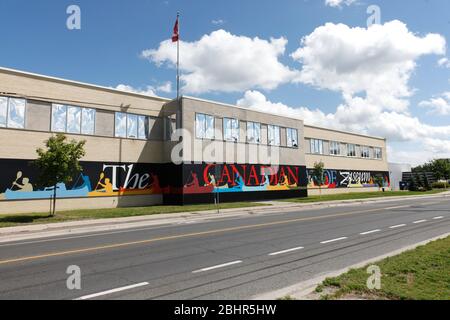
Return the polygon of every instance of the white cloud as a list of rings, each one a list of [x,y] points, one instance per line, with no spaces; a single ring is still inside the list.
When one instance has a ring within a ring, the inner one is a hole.
[[[410,88],[409,81],[416,68],[418,59],[425,55],[433,54],[442,55],[446,52],[446,39],[436,33],[420,36],[409,31],[405,24],[399,21],[393,21],[382,25],[374,25],[368,28],[352,28],[345,25],[328,23],[316,29],[302,40],[301,47],[292,54],[293,59],[302,64],[299,76],[293,81],[310,85],[322,90],[330,90],[341,93],[343,101],[333,112],[327,114],[317,109],[313,110],[305,107],[292,108],[281,103],[272,103],[259,91],[247,91],[242,99],[237,102],[240,106],[302,118],[308,124],[372,135],[386,137],[392,151],[389,155],[391,161],[402,161],[406,159],[404,146],[413,145],[412,150],[416,153],[410,162],[437,157],[450,157],[450,126],[434,126],[424,123],[417,116],[412,116],[409,110],[409,99],[415,92]]]
[[[132,86],[124,84],[120,84],[115,87],[115,89],[122,91],[140,94],[151,96],[157,96],[156,92],[169,93],[173,92],[172,91],[172,83],[168,81],[156,87],[152,86],[147,86],[144,88],[136,88]]]
[[[448,58],[444,57],[445,58],[441,58],[438,62],[438,65],[442,67],[449,68],[450,68],[450,60]]]
[[[146,88],[142,89],[138,89],[128,85],[122,84],[118,84],[115,89],[122,91],[140,94],[152,96],[156,96],[154,89],[152,86],[147,86]]]
[[[386,109],[397,111],[405,111],[408,107],[408,97],[412,96],[412,91],[408,86],[408,82],[416,66],[416,60],[426,54],[445,54],[445,38],[437,34],[429,34],[423,37],[418,36],[409,31],[404,23],[397,20],[380,25],[374,25],[368,28],[350,27],[346,25],[329,23],[316,29],[309,35],[303,38],[300,48],[292,54],[293,59],[301,63],[302,67],[300,75],[295,81],[313,85],[319,88],[341,92],[346,95],[352,96],[359,93],[364,93],[371,102]]]
[[[332,7],[341,7],[342,5],[346,5],[348,6],[357,2],[357,0],[325,0],[325,5]]]
[[[311,110],[305,107],[293,108],[281,103],[274,103],[268,100],[265,95],[258,91],[246,91],[243,98],[237,101],[238,106],[247,108],[263,112],[272,113],[299,119],[303,120],[309,124],[320,125],[327,122],[333,119],[331,115],[328,116],[318,109],[314,110]]]
[[[222,19],[215,19],[210,22],[214,25],[221,25],[225,24],[225,21]]]
[[[165,93],[171,93],[172,91],[172,82],[168,81],[160,85],[156,88],[157,91]]]
[[[182,89],[184,93],[198,94],[210,92],[237,92],[255,88],[270,90],[276,88],[281,84],[289,82],[296,76],[296,72],[290,69],[279,61],[280,56],[284,56],[287,41],[284,37],[267,40],[261,39],[257,37],[251,38],[244,36],[237,36],[223,30],[219,30],[203,36],[200,40],[193,42],[180,42],[180,49],[181,53],[180,66],[182,73],[181,80],[184,85]],[[142,51],[142,56],[159,65],[166,63],[173,67],[176,62],[176,46],[169,39],[160,43],[159,48]]]
[[[441,95],[442,96],[432,98],[428,100],[420,102],[418,106],[429,109],[428,113],[430,114],[443,115],[450,115],[450,92],[446,92]]]

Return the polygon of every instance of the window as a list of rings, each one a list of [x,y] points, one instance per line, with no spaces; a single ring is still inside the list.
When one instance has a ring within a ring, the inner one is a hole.
[[[356,157],[356,146],[353,144],[348,144],[347,147],[347,156],[350,157]]]
[[[93,135],[95,131],[95,116],[96,112],[95,109],[85,108],[55,104],[53,104],[52,109],[51,130],[54,132],[64,132],[74,134],[80,134]]]
[[[374,158],[377,159],[382,159],[382,149],[380,148],[374,148]]]
[[[81,129],[81,133],[87,135],[94,135],[95,131],[95,125],[96,109],[82,108],[82,116]]]
[[[207,115],[203,114],[197,114],[196,117],[196,137],[199,139],[214,139],[214,128],[215,124],[214,117],[212,116]]]
[[[0,97],[0,127],[5,127],[19,129],[23,129],[25,126],[25,109],[26,101],[23,99]]]
[[[224,140],[238,142],[239,140],[239,122],[237,119],[225,118],[223,120],[224,136]]]
[[[126,113],[116,112],[115,117],[115,137],[135,139],[145,140],[149,139],[150,125],[150,117],[141,115],[131,114]]]
[[[117,112],[115,115],[115,137],[126,138],[127,134],[127,114],[125,113],[121,113]]]
[[[337,156],[341,154],[340,145],[340,143],[335,141],[331,141],[330,144],[330,155],[334,155]]]
[[[148,139],[149,135],[149,121],[148,117],[144,116],[139,116],[138,119],[138,139],[144,139],[142,140]]]
[[[370,148],[366,146],[361,146],[361,158],[370,158]]]
[[[323,140],[315,139],[311,139],[311,153],[314,154],[323,154]]]
[[[259,123],[251,122],[247,122],[247,142],[252,143],[261,143],[261,124]]]
[[[298,132],[296,129],[288,128],[286,129],[287,137],[287,146],[290,147],[297,148],[298,146]]]
[[[52,113],[51,130],[54,132],[66,132],[67,112],[67,107],[64,105],[58,105],[54,104],[52,107]]]
[[[81,108],[68,106],[70,107],[67,107],[67,132],[70,133],[78,133],[78,135],[81,131]]]
[[[281,143],[280,138],[280,128],[279,126],[269,125],[268,128],[268,144],[274,146],[280,146]]]
[[[4,97],[0,97],[0,127],[6,127],[7,125],[8,104],[8,98]]]
[[[138,119],[137,115],[131,114],[127,114],[127,138],[137,138],[138,136],[137,130],[138,128]]]

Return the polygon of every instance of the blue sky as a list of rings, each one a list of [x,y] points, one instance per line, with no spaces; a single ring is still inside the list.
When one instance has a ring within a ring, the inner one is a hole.
[[[0,53],[0,66],[112,87],[122,84],[139,91],[149,87],[158,95],[174,98],[175,92],[157,88],[170,81],[174,85],[175,71],[160,43],[170,38],[177,11],[182,13],[181,28],[183,42],[195,44],[203,37],[221,28],[234,37],[242,37],[250,40],[256,37],[269,42],[271,38],[285,38],[284,53],[276,56],[277,61],[292,72],[300,72],[308,65],[329,60],[314,61],[294,60],[290,55],[303,46],[301,39],[327,23],[344,24],[350,29],[357,27],[366,28],[367,6],[374,4],[381,8],[381,25],[396,19],[405,24],[408,32],[419,38],[425,38],[427,34],[437,34],[447,41],[450,37],[450,2],[439,0],[402,0],[372,1],[358,0],[348,5],[344,3],[337,7],[326,5],[325,0],[286,0],[282,1],[256,0],[236,1],[188,0],[138,0],[130,2],[115,0],[45,0],[37,1],[15,0],[2,0],[0,4],[0,34],[2,43]],[[317,120],[320,116],[310,115],[312,124],[335,126],[339,128],[386,136],[390,141],[391,160],[400,161],[446,156],[450,153],[449,142],[450,108],[446,93],[450,92],[450,64],[443,60],[448,54],[437,49],[435,44],[430,43],[430,49],[424,53],[417,47],[415,56],[404,59],[415,62],[415,67],[407,71],[407,87],[414,94],[399,97],[408,103],[408,107],[393,110],[411,118],[416,119],[431,132],[422,135],[420,132],[407,136],[408,126],[397,132],[392,128],[380,128],[369,123],[357,126],[347,124],[334,116]],[[249,82],[232,90],[207,89],[188,94],[235,104],[240,99],[243,106],[258,108],[257,104],[262,95],[268,107],[295,108],[304,107],[314,111],[317,107],[325,115],[335,115],[338,105],[355,103],[344,100],[344,89],[333,87],[331,83],[323,84],[320,79],[296,80],[283,78],[277,84],[270,86]],[[66,29],[67,7],[74,4],[81,8],[81,30]],[[143,50],[160,50],[162,66],[154,60],[141,57]],[[368,117],[376,118],[376,112],[393,112],[392,108],[377,101],[374,111]],[[204,66],[189,65],[182,72],[191,73]],[[370,89],[362,88],[351,97],[364,97]],[[333,32],[334,27],[317,34],[316,41],[321,37],[326,38],[325,32]],[[437,101],[432,99],[442,99],[440,113],[435,112]],[[418,154],[418,140],[425,149]],[[396,39],[392,38],[391,45],[395,46]],[[315,47],[312,39],[310,46]]]

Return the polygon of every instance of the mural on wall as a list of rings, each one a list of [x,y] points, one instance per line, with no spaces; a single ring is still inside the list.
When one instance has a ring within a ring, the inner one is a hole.
[[[332,189],[337,188],[359,188],[378,187],[374,180],[376,176],[382,177],[383,181],[383,187],[390,187],[389,172],[356,171],[346,170],[334,170],[324,170],[325,179],[325,183],[320,187]],[[314,169],[308,169],[308,188],[319,188],[319,183],[318,185],[317,180],[314,176]]]
[[[292,191],[305,189],[307,184],[306,171],[305,167],[293,166],[267,166],[257,165],[231,164],[204,164],[202,165],[185,165],[184,170],[185,183],[183,189],[184,194],[224,193],[274,191]]]
[[[90,162],[81,162],[84,171],[69,185],[62,183],[57,184],[57,188],[56,192],[57,198],[71,198],[117,196],[138,195],[147,195],[168,193],[171,189],[167,173],[173,171],[173,164],[125,164]],[[46,186],[40,187],[37,185],[38,177],[38,172],[33,166],[31,161],[23,160],[0,160],[1,174],[2,178],[0,182],[0,200],[18,200],[49,199],[53,197],[54,190],[54,186]]]
[[[233,165],[197,164],[186,164],[179,166],[172,164],[133,164],[93,162],[80,162],[83,170],[70,184],[58,183],[56,192],[57,198],[74,198],[143,195],[182,194],[210,194],[273,191],[288,191],[305,190],[307,186],[306,168],[297,166],[269,166],[237,164]],[[54,192],[54,186],[38,186],[38,180],[39,176],[37,170],[29,160],[18,160],[0,159],[0,200],[23,200],[52,199]]]

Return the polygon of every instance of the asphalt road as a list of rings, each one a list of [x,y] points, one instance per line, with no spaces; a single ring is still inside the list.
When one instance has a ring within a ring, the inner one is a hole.
[[[256,295],[290,286],[296,283],[313,278],[324,272],[338,270],[362,261],[450,232],[450,198],[437,198],[393,201],[360,205],[348,205],[322,209],[312,209],[295,212],[283,212],[199,222],[78,235],[0,244],[0,299],[249,299]],[[68,267],[74,265],[79,266],[81,271],[81,290],[69,290],[66,285]]]

